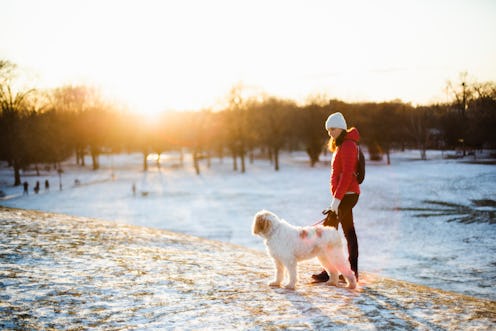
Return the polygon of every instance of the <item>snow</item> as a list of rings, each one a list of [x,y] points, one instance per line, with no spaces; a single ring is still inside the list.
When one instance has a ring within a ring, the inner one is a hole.
[[[315,260],[304,263],[299,268],[299,282],[295,291],[269,287],[267,284],[273,275],[271,262],[265,253],[239,246],[156,229],[64,215],[5,208],[0,207],[0,290],[0,328],[7,330],[59,330],[72,329],[125,330],[194,330],[198,329],[219,330],[297,329],[368,330],[489,330],[495,327],[496,302],[465,296],[386,278],[364,272],[357,290],[350,290],[322,284],[310,285],[305,282],[310,271],[319,268]]]
[[[184,167],[178,167],[174,160],[167,161],[158,169],[152,161],[148,172],[142,172],[142,156],[138,154],[107,156],[101,156],[102,169],[98,171],[77,167],[72,159],[63,165],[62,184],[63,189],[59,191],[59,177],[55,171],[43,172],[38,178],[32,170],[21,178],[29,182],[30,191],[28,196],[22,196],[22,187],[12,187],[13,178],[12,169],[0,168],[0,189],[8,195],[0,201],[1,206],[47,211],[94,218],[171,231],[230,243],[264,252],[262,240],[251,235],[252,216],[260,209],[269,209],[295,225],[310,225],[322,219],[320,211],[330,204],[329,187],[329,154],[312,169],[304,152],[281,154],[281,169],[277,173],[267,160],[258,159],[252,164],[247,163],[247,173],[233,172],[231,158],[213,159],[210,169],[202,160],[200,176],[196,176],[188,155]],[[418,150],[392,153],[392,164],[388,166],[383,162],[367,162],[367,173],[358,205],[354,209],[356,229],[360,248],[359,269],[371,273],[476,297],[496,300],[496,260],[496,230],[493,217],[490,221],[474,219],[475,223],[449,222],[453,215],[433,217],[415,217],[416,213],[405,209],[426,207],[425,200],[451,203],[477,210],[471,200],[494,199],[496,195],[496,167],[492,165],[465,163],[442,159],[441,152],[427,151],[428,161],[417,161],[420,155]],[[32,189],[38,180],[42,188],[40,194],[33,194]],[[50,181],[51,189],[45,190],[43,184],[46,178]],[[137,186],[136,195],[131,190],[133,183]],[[81,185],[75,185],[75,179],[80,181]]]

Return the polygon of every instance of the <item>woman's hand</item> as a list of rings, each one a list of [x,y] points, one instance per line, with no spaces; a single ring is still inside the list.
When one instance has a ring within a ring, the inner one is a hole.
[[[333,198],[332,202],[331,203],[330,210],[336,213],[337,214],[338,214],[338,210],[341,200],[336,198]]]

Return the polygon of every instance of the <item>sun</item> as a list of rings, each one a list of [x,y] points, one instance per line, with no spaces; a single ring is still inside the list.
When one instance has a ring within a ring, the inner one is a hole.
[[[151,119],[156,118],[160,114],[166,111],[166,107],[165,102],[162,102],[160,98],[152,94],[147,91],[134,90],[132,96],[122,96],[129,105],[131,111],[142,115]]]

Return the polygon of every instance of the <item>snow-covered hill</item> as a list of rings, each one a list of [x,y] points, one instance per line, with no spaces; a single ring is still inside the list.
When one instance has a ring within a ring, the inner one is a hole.
[[[233,172],[231,158],[213,159],[210,169],[202,160],[200,177],[196,175],[187,154],[184,167],[177,167],[177,159],[165,158],[159,170],[151,160],[148,173],[142,172],[142,160],[140,154],[101,156],[102,169],[98,171],[76,167],[71,159],[63,165],[64,171],[61,177],[63,190],[59,190],[59,175],[54,171],[43,171],[39,177],[34,171],[25,172],[22,179],[29,182],[30,191],[28,196],[22,196],[22,187],[12,187],[12,169],[0,166],[0,187],[7,195],[0,205],[26,209],[34,209],[94,218],[172,231],[237,244],[263,252],[264,248],[261,240],[250,234],[253,215],[260,209],[268,209],[296,225],[310,225],[321,219],[321,210],[330,204],[329,187],[329,155],[312,169],[304,153],[281,154],[281,170],[277,173],[267,160],[257,159],[253,165],[248,163],[246,173]],[[441,152],[427,151],[428,161],[418,161],[418,150],[392,153],[392,164],[368,162],[366,176],[359,202],[355,209],[355,220],[360,249],[359,269],[384,276],[468,295],[496,300],[496,240],[495,207],[490,205],[496,201],[496,166],[464,163],[459,160],[443,159]],[[38,180],[41,185],[40,194],[34,194],[32,190]],[[44,189],[45,178],[51,183],[49,190]],[[134,183],[137,193],[131,192]]]
[[[266,284],[272,276],[271,260],[264,253],[231,244],[208,240],[161,230],[56,214],[0,208],[0,328],[40,330],[55,329],[143,330],[194,329],[292,329],[375,330],[411,329],[422,330],[487,330],[495,328],[496,302],[478,299],[390,279],[363,272],[358,290],[350,290],[324,285],[305,285],[310,271],[317,268],[316,262],[309,262],[299,267],[300,284],[295,291],[271,288]]]

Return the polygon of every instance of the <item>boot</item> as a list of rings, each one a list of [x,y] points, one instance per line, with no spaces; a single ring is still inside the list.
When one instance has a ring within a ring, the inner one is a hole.
[[[314,274],[311,276],[313,280],[313,282],[317,283],[322,282],[326,282],[329,280],[329,276],[325,270],[322,270],[322,272],[317,274]]]

